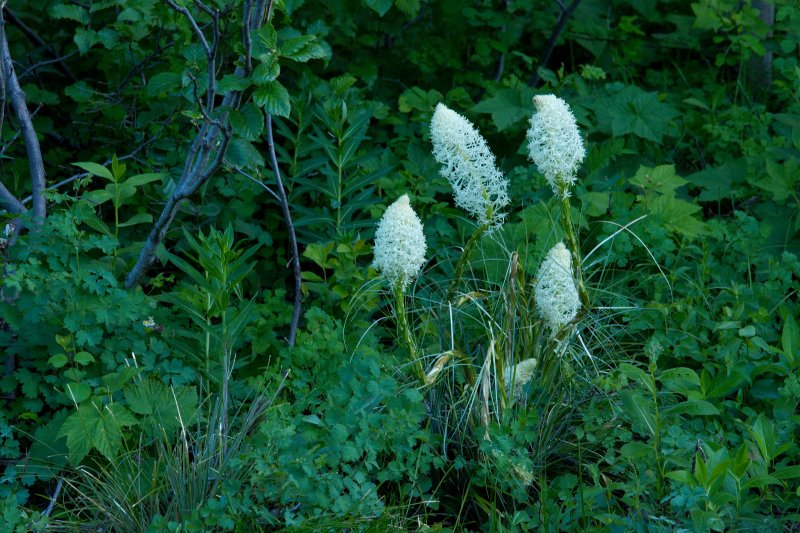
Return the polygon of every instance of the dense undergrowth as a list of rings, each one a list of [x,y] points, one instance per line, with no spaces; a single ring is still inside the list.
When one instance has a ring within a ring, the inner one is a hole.
[[[85,2],[48,1],[5,4],[3,30],[44,157],[46,218],[33,212],[37,199],[20,118],[6,90],[0,129],[1,222],[8,230],[0,243],[0,349],[5,363],[0,383],[0,531],[414,530],[471,531],[796,531],[800,522],[800,258],[800,9],[794,1],[630,0],[539,1],[317,0],[176,2],[113,0]],[[472,121],[493,151],[499,171],[508,179],[505,219],[489,224],[460,210],[434,150],[430,123],[440,102]],[[587,153],[566,201],[529,159],[527,135],[535,95],[556,94],[572,108]],[[389,284],[373,262],[376,227],[387,207],[405,194],[419,217],[428,252],[409,283]],[[541,315],[536,293],[545,258],[558,242],[566,242],[585,292],[574,321],[552,328]],[[300,255],[302,316],[295,336],[292,236],[280,203],[285,192]],[[139,280],[131,278],[172,202],[177,215],[154,245],[154,263]],[[199,152],[212,172],[192,190],[182,178]],[[282,180],[273,172],[272,147]]]

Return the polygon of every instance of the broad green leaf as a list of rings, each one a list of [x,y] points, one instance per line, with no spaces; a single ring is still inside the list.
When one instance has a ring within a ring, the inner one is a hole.
[[[83,28],[77,28],[73,40],[81,55],[87,53],[93,46],[101,41],[99,34],[95,30]]]
[[[252,103],[247,103],[239,110],[232,111],[230,117],[230,122],[234,132],[237,136],[249,141],[253,141],[257,139],[263,131],[264,123],[264,116],[256,105]]]
[[[60,353],[53,356],[48,359],[48,363],[55,368],[61,368],[67,364],[69,360],[66,354]]]
[[[712,404],[704,400],[691,399],[666,408],[661,411],[664,416],[673,415],[708,416],[719,415],[720,413],[718,409]]]
[[[97,190],[90,191],[84,194],[84,198],[90,202],[97,205],[104,203],[112,199],[113,195],[108,191],[104,189],[99,189]]]
[[[369,8],[378,13],[381,17],[386,14],[393,4],[393,0],[364,0],[364,2]]]
[[[672,195],[676,189],[684,185],[689,182],[676,175],[674,165],[661,165],[654,168],[649,168],[641,165],[635,176],[629,180],[631,184],[640,187],[646,191],[655,191],[662,194]]]
[[[778,162],[771,159],[766,159],[766,177],[759,180],[754,181],[754,185],[770,193],[773,199],[778,202],[782,202],[796,194],[798,184],[800,184],[800,160],[792,158],[782,162]]]
[[[132,176],[124,181],[125,185],[130,186],[137,187],[160,180],[168,175],[164,173],[147,173],[145,174],[140,174]]]
[[[620,392],[620,396],[625,413],[631,421],[633,429],[640,434],[652,437],[655,435],[655,423],[652,411],[651,402],[644,398],[639,392],[628,390],[624,390]]]
[[[661,143],[664,136],[670,133],[670,122],[681,114],[673,106],[661,102],[657,93],[653,92],[646,92],[634,86],[627,86],[617,94],[606,97],[599,101],[596,107],[596,111],[599,124],[602,128],[616,136],[632,134],[641,138]]]
[[[693,239],[706,233],[706,226],[704,222],[696,216],[701,211],[701,207],[684,200],[665,195],[656,198],[649,204],[649,208],[652,214],[656,215],[661,222],[671,231],[681,234],[690,239]]]
[[[89,24],[90,20],[90,15],[86,8],[76,5],[58,4],[50,8],[50,16],[57,19],[66,19],[75,21],[85,26]]]
[[[91,389],[84,383],[76,382],[72,382],[65,385],[64,391],[68,399],[75,404],[80,404],[89,398],[91,394]]]
[[[156,96],[169,93],[181,87],[182,83],[182,79],[181,75],[175,72],[166,71],[154,75],[148,80],[146,92],[148,96],[152,98]]]
[[[73,163],[73,165],[83,169],[93,175],[104,178],[112,182],[115,180],[110,170],[103,166],[93,162],[76,162],[78,163]]]
[[[255,67],[252,74],[253,83],[259,86],[263,86],[276,79],[280,73],[280,64],[277,56],[273,54],[269,54],[265,60]]]
[[[651,456],[654,451],[652,447],[642,442],[637,441],[633,441],[627,443],[620,448],[620,453],[622,457],[630,460],[639,459]]]
[[[291,38],[281,43],[279,50],[280,55],[286,58],[299,62],[306,62],[312,59],[325,59],[329,55],[326,49],[314,35],[305,35]]]
[[[266,112],[274,116],[288,117],[291,109],[291,104],[289,94],[285,87],[276,80],[264,86],[257,88],[253,94],[255,104],[261,108]]]
[[[232,91],[242,91],[248,88],[252,84],[251,79],[233,74],[227,74],[217,82],[216,87],[217,91],[223,94]]]
[[[652,376],[643,370],[628,363],[622,363],[619,368],[620,372],[629,379],[634,381],[646,388],[648,392],[652,395],[656,393],[656,388]]]
[[[95,359],[91,353],[85,351],[77,352],[74,357],[74,361],[79,364],[84,366],[90,363],[95,362]]]
[[[421,5],[421,0],[395,0],[394,5],[403,13],[409,17],[415,17],[419,12]]]
[[[525,85],[521,85],[518,89],[499,89],[494,96],[483,100],[472,108],[472,112],[485,113],[490,113],[495,124],[501,132],[516,123],[529,118],[535,110],[532,100],[537,91]]]
[[[162,430],[168,435],[172,434],[183,425],[190,424],[194,419],[198,406],[198,399],[195,389],[188,387],[171,387],[154,378],[148,378],[140,382],[129,385],[124,389],[124,396],[131,410],[136,413],[148,417],[143,423],[148,431],[155,435],[160,435]]]
[[[84,81],[82,80],[68,86],[64,89],[64,93],[76,102],[81,103],[90,102],[96,92]]]
[[[231,141],[224,158],[226,163],[231,166],[237,168],[259,168],[265,166],[265,161],[263,157],[251,142],[240,138],[236,138]]]
[[[735,188],[745,182],[746,172],[746,166],[741,160],[725,161],[721,166],[714,167],[709,165],[701,171],[687,176],[687,179],[691,185],[700,187],[701,191],[699,197],[699,201],[715,201],[732,198],[735,194]]]
[[[152,223],[153,219],[152,215],[148,213],[139,213],[134,215],[126,221],[118,224],[118,227],[127,227],[139,224],[146,223]]]

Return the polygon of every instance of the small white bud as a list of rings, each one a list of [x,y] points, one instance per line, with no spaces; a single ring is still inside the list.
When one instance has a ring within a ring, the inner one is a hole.
[[[423,226],[410,204],[408,195],[403,195],[388,207],[380,221],[375,235],[374,258],[373,266],[379,270],[393,288],[399,285],[403,292],[419,273],[425,261],[426,244],[423,232]]]
[[[465,210],[482,225],[499,226],[502,222],[505,215],[502,210],[509,204],[508,181],[496,167],[495,158],[487,143],[469,120],[439,103],[436,108],[431,121],[431,137],[434,157],[442,166],[440,174],[448,180],[453,188],[455,201],[457,205]]]
[[[535,287],[535,299],[539,312],[553,332],[569,322],[576,316],[581,305],[579,296],[573,277],[571,256],[564,244],[559,242],[548,253],[539,269]]]
[[[532,99],[537,110],[530,119],[530,128],[527,133],[529,157],[536,165],[540,173],[545,177],[555,193],[569,196],[569,189],[575,182],[577,170],[585,157],[585,149],[573,113],[565,101],[553,95],[538,95]]]

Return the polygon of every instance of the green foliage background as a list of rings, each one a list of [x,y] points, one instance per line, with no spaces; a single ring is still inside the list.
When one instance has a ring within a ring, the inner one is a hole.
[[[765,2],[722,0],[582,0],[567,21],[547,65],[540,63],[562,9],[552,1],[276,0],[271,21],[253,36],[253,72],[245,77],[233,71],[241,52],[242,0],[207,2],[220,12],[217,91],[241,90],[244,103],[228,117],[234,134],[221,169],[181,207],[143,287],[128,291],[123,280],[181,173],[189,146],[204,119],[195,100],[208,86],[205,55],[189,22],[158,0],[42,1],[7,4],[4,28],[43,151],[48,185],[76,178],[48,192],[48,219],[1,249],[0,350],[10,362],[0,378],[1,530],[108,524],[104,509],[69,482],[47,518],[42,514],[61,479],[75,479],[79,464],[103,474],[137,451],[157,458],[161,440],[168,451],[213,427],[223,381],[230,399],[230,432],[248,435],[208,498],[179,510],[164,503],[174,495],[154,480],[161,498],[144,512],[141,530],[365,529],[674,531],[792,530],[800,520],[798,425],[800,322],[800,8],[793,0],[775,0],[772,25],[759,16]],[[407,192],[424,223],[430,257],[420,286],[446,282],[470,229],[430,153],[429,120],[439,101],[470,118],[488,140],[511,183],[512,210],[503,229],[482,241],[474,276],[496,281],[505,275],[509,252],[516,251],[523,270],[533,277],[545,252],[562,236],[550,188],[528,160],[524,139],[534,94],[556,93],[572,107],[588,148],[572,201],[596,311],[586,320],[585,337],[601,348],[603,366],[550,453],[533,456],[542,414],[530,409],[490,428],[493,451],[451,446],[428,417],[432,400],[407,379],[385,310],[389,299],[370,266],[375,225],[385,206]],[[280,204],[253,180],[274,188],[265,128],[268,113],[274,120],[275,146],[300,244],[304,315],[295,347],[285,342],[292,314],[291,250]],[[30,194],[28,162],[15,117],[8,111],[0,129],[2,183],[21,200]],[[253,429],[240,416],[266,388],[274,398]],[[531,484],[519,483],[514,471],[538,460]],[[179,2],[208,30],[211,19],[189,2]]]

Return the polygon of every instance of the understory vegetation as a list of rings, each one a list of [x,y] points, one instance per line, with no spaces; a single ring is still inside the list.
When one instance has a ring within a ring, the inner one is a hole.
[[[194,531],[800,531],[800,7],[795,0],[55,0],[0,2],[0,487],[0,531]]]

